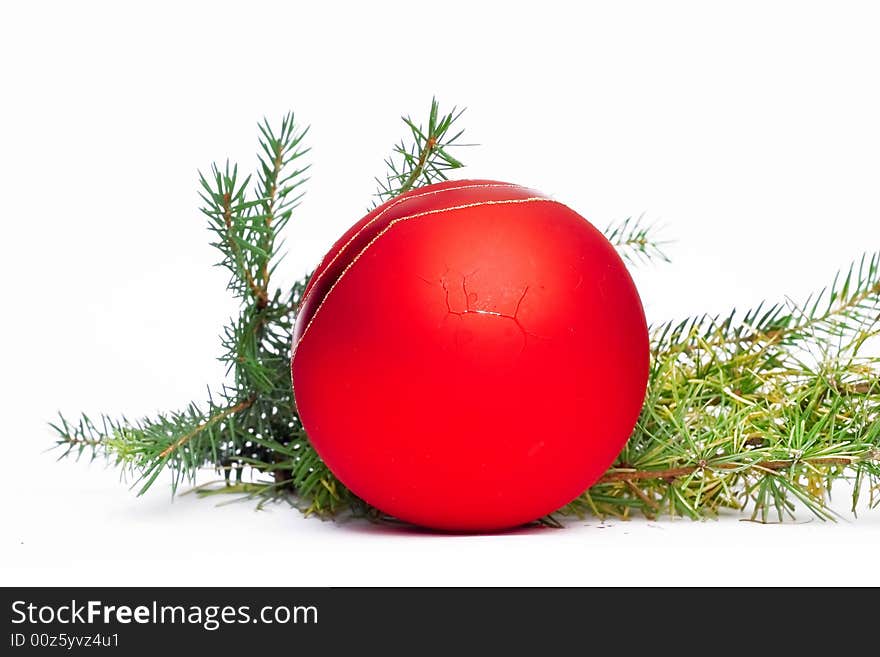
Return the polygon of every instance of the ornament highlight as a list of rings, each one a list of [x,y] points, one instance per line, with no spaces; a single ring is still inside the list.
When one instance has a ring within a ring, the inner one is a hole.
[[[610,466],[632,432],[644,399],[649,365],[648,331],[638,292],[619,255],[599,230],[566,206],[534,190],[495,180],[447,181],[410,191],[372,210],[337,241],[312,275],[296,316],[291,367],[296,407],[312,444],[334,474],[359,497],[388,514],[422,526],[451,531],[496,531],[532,521],[565,505],[592,485]]]

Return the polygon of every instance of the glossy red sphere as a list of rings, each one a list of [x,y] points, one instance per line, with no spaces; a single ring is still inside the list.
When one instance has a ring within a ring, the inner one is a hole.
[[[533,190],[501,182],[475,180],[440,183],[409,192],[373,210],[338,240],[313,275],[299,309],[293,339],[292,373],[296,406],[312,444],[336,476],[359,497],[390,515],[422,526],[455,531],[496,530],[532,521],[565,505],[592,485],[612,463],[630,435],[643,402],[650,358],[644,311],[634,284],[615,249],[595,227],[569,208]]]

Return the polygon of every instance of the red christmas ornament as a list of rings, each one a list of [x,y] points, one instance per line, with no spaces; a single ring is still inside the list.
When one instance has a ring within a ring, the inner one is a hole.
[[[607,470],[631,433],[644,399],[649,359],[647,327],[638,293],[620,257],[602,234],[574,211],[538,192],[508,183],[481,180],[445,182],[408,192],[371,211],[336,242],[312,276],[298,313],[293,339],[292,375],[297,409],[313,445],[335,475],[359,497],[390,515],[427,527],[459,531],[493,530],[520,525],[560,508],[587,489]]]

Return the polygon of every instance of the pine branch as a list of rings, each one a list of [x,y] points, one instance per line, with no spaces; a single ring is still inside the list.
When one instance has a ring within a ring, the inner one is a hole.
[[[200,195],[205,205],[200,211],[210,219],[209,227],[219,239],[211,244],[220,251],[223,257],[218,264],[230,270],[231,278],[227,288],[237,296],[242,298],[249,293],[255,298],[260,298],[261,291],[255,280],[253,269],[253,246],[246,241],[251,231],[245,220],[247,211],[260,201],[246,202],[245,197],[250,180],[249,176],[239,185],[237,164],[231,170],[228,160],[222,173],[217,164],[212,164],[210,181],[199,171],[199,182],[202,188]]]
[[[441,116],[436,99],[432,99],[426,130],[422,124],[417,125],[409,116],[401,118],[410,130],[410,141],[403,140],[394,146],[392,155],[384,161],[388,169],[384,180],[376,178],[378,189],[371,209],[382,203],[414,188],[448,179],[445,172],[465,166],[460,161],[449,154],[450,147],[464,145],[456,143],[464,132],[460,131],[451,134],[452,125],[458,120],[465,109],[459,110],[455,107],[448,113]]]
[[[864,354],[867,345],[877,336],[880,317],[880,253],[857,261],[824,292],[800,305],[780,304],[765,311],[760,306],[737,321],[734,312],[722,319],[701,317],[676,324],[664,324],[653,331],[651,372],[645,405],[636,430],[612,469],[592,488],[562,513],[590,512],[625,517],[636,510],[652,518],[663,512],[697,518],[716,514],[721,508],[752,509],[752,518],[767,521],[772,513],[778,520],[792,516],[797,502],[822,520],[834,517],[827,505],[833,481],[848,479],[853,483],[853,512],[865,490],[875,506],[880,500],[880,356]]]
[[[671,262],[663,249],[670,242],[662,240],[656,235],[658,229],[655,224],[648,225],[644,224],[644,214],[636,218],[628,217],[622,221],[608,225],[603,232],[606,237],[629,264],[636,264],[656,260]]]
[[[277,255],[275,240],[286,225],[303,195],[299,189],[308,179],[304,176],[310,165],[290,169],[291,165],[311,149],[301,147],[301,143],[309,128],[297,132],[293,115],[290,113],[283,118],[277,137],[266,119],[258,128],[261,133],[259,161],[260,169],[258,195],[261,199],[261,214],[256,218],[263,220],[265,225],[260,245],[263,253],[270,255],[261,262],[260,277],[262,290],[268,292],[271,259],[273,269],[281,259]],[[261,302],[263,308],[269,300],[265,298]]]
[[[103,453],[126,471],[134,473],[143,494],[165,468],[172,470],[172,492],[182,480],[193,481],[197,471],[208,465],[239,481],[244,467],[261,462],[267,471],[276,464],[278,451],[303,433],[293,406],[289,367],[289,342],[292,312],[306,284],[302,280],[287,293],[270,289],[270,277],[279,259],[280,235],[302,195],[298,191],[308,167],[296,165],[307,150],[300,145],[307,130],[298,131],[292,114],[286,115],[276,133],[265,120],[260,126],[259,172],[255,190],[251,190],[251,177],[239,178],[237,165],[212,166],[210,176],[198,173],[204,212],[222,259],[217,263],[230,271],[229,289],[241,302],[239,314],[224,328],[222,361],[227,362],[234,385],[224,389],[222,403],[215,403],[210,395],[205,410],[191,403],[185,411],[132,422],[101,416],[100,430],[85,415],[73,426],[62,417],[59,424],[52,425],[59,437],[56,445],[65,450],[62,455],[80,455],[89,448],[93,457]],[[265,433],[272,446],[259,444]]]
[[[91,451],[91,457],[106,456],[125,472],[134,476],[133,486],[140,484],[139,495],[147,490],[166,466],[173,471],[172,491],[176,490],[181,481],[194,479],[196,472],[204,466],[222,462],[232,454],[236,441],[234,424],[226,424],[232,415],[240,413],[252,405],[254,399],[247,399],[234,403],[227,399],[221,404],[215,403],[209,394],[207,409],[203,410],[193,403],[183,411],[132,422],[123,417],[117,420],[105,415],[100,416],[100,429],[84,414],[76,425],[71,426],[62,416],[59,424],[51,424],[59,436],[56,444],[65,450],[60,457],[67,456],[74,452],[78,459],[87,448]]]

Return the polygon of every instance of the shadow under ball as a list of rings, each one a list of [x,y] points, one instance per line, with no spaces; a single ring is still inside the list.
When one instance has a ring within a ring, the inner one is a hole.
[[[495,181],[447,181],[408,192],[371,211],[335,243],[312,276],[298,311],[293,338],[292,377],[297,409],[312,444],[332,472],[358,496],[387,514],[423,526],[450,531],[489,531],[520,525],[559,509],[590,487],[609,467],[631,434],[644,399],[649,363],[649,341],[644,312],[635,286],[616,250],[598,230],[573,210],[531,189]]]

